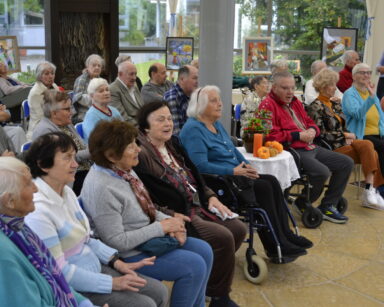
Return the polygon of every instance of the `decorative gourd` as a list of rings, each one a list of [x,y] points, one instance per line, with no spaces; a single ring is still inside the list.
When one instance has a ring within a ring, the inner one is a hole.
[[[257,152],[257,156],[262,159],[268,159],[270,157],[270,153],[268,148],[264,146],[263,146],[259,148]]]
[[[267,147],[272,147],[272,142],[274,141],[268,141],[266,142],[265,142],[264,146]]]
[[[268,147],[269,151],[270,157],[273,157],[279,154],[278,150],[276,148],[272,147]]]
[[[272,147],[278,150],[278,153],[281,153],[283,150],[283,145],[280,143],[276,141],[273,141],[271,147]]]

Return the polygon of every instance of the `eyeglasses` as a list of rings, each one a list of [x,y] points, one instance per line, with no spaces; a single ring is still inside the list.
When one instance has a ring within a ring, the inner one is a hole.
[[[59,108],[56,110],[63,110],[69,112],[71,111],[71,107],[67,107],[65,108]]]
[[[363,75],[371,75],[372,73],[372,71],[359,71],[356,73]]]
[[[197,99],[196,100],[198,101],[196,101],[198,104],[199,98],[200,93],[204,87],[201,87],[198,92],[197,95]]]

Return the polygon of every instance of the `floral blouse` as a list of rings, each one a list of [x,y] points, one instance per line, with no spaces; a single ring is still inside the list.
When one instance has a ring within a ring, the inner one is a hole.
[[[346,140],[343,132],[348,132],[345,127],[345,122],[344,115],[342,112],[342,108],[340,103],[336,102],[332,102],[327,98],[319,94],[319,97],[311,104],[306,107],[306,110],[309,116],[313,119],[315,123],[319,128],[321,132],[321,138],[327,142],[331,146],[333,150],[346,145]]]

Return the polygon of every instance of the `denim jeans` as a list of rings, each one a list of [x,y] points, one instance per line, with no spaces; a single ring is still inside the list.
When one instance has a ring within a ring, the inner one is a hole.
[[[135,271],[144,275],[161,280],[174,281],[171,298],[170,306],[175,307],[193,307],[191,306],[201,307],[205,307],[205,295],[206,287],[212,266],[213,258],[212,250],[209,244],[199,239],[188,237],[185,244],[181,247],[168,253],[156,258],[154,265],[150,266],[145,266]],[[143,253],[130,257],[124,258],[124,262],[134,262],[139,261],[144,258],[149,257],[147,253]]]

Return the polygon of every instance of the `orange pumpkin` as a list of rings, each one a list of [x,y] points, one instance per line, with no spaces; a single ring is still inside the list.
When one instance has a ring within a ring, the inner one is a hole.
[[[257,152],[257,156],[262,159],[268,159],[270,157],[270,153],[268,147],[263,146],[259,148]]]
[[[273,157],[279,154],[278,150],[276,148],[272,147],[268,147],[270,155],[270,157]]]
[[[276,141],[274,141],[267,147],[271,147],[277,149],[278,153],[281,153],[283,150],[283,145],[280,143]]]
[[[273,147],[271,146],[273,141],[268,141],[266,142],[265,142],[264,146],[267,147]]]

